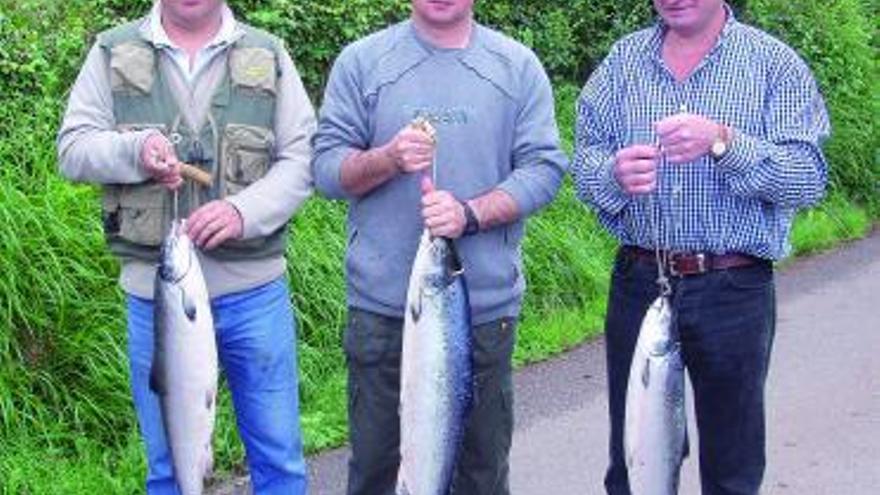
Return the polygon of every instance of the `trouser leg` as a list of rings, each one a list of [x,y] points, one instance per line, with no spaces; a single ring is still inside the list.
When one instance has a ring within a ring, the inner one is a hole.
[[[164,430],[158,396],[150,388],[150,372],[152,364],[154,344],[153,301],[127,295],[127,316],[128,350],[131,386],[140,433],[146,451],[147,473],[145,490],[148,495],[178,495],[171,457]]]
[[[219,357],[227,377],[235,409],[238,428],[246,451],[252,486],[256,495],[269,494],[302,495],[306,493],[306,468],[303,455],[299,416],[298,377],[296,350],[296,329],[286,280],[282,278],[252,290],[220,297],[212,302],[218,338]]]
[[[400,459],[399,448],[400,440],[399,396],[400,392],[400,360],[402,349],[403,320],[379,315],[350,308],[348,322],[343,341],[348,367],[348,405],[349,435],[352,451],[349,465],[347,494],[352,495],[394,495]]]
[[[513,411],[512,356],[515,339],[516,319],[505,318],[473,328],[474,350],[473,355],[475,382],[474,404],[467,421],[460,459],[455,473],[452,493],[459,495],[506,495],[510,494],[509,481],[509,459],[514,423]]]
[[[624,452],[624,430],[626,394],[631,363],[642,320],[649,306],[659,294],[655,281],[657,274],[656,269],[648,264],[640,264],[622,254],[618,254],[612,274],[605,328],[610,433],[609,434],[609,464],[604,481],[606,490],[609,495],[630,495],[630,490]]]
[[[684,358],[694,388],[695,406],[700,442],[700,467],[703,495],[756,495],[759,491],[765,467],[765,427],[764,390],[775,329],[775,295],[772,270],[769,263],[713,273],[705,278],[698,294],[688,295],[688,286],[682,286],[680,316]]]

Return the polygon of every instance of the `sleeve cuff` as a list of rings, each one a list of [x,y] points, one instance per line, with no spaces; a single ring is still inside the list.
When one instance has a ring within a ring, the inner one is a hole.
[[[350,195],[343,189],[341,181],[341,172],[344,161],[357,150],[347,147],[343,147],[327,151],[315,160],[313,172],[316,187],[321,194],[330,199],[347,199]]]
[[[603,186],[596,198],[596,203],[604,210],[612,213],[616,213],[622,210],[630,200],[630,195],[625,192],[620,184],[614,174],[614,157],[612,156],[603,162],[601,168],[599,176]]]
[[[246,209],[241,198],[237,195],[232,196],[227,196],[224,200],[233,206],[240,216],[242,223],[242,239],[247,240],[258,236],[258,232],[256,232],[255,225],[247,221],[248,215],[245,214]]]
[[[728,152],[717,161],[717,165],[723,170],[738,174],[745,174],[755,164],[763,160],[761,148],[761,142],[755,138],[739,132],[736,132]]]
[[[503,191],[510,195],[514,200],[516,204],[521,217],[525,217],[538,208],[539,206],[532,196],[530,192],[526,186],[514,180],[508,180],[498,185],[498,189]]]

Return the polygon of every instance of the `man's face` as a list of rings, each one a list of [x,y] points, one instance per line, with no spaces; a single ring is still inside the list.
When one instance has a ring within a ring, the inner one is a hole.
[[[455,25],[471,17],[474,3],[474,0],[413,0],[412,3],[413,14],[426,24],[435,27],[441,27]]]
[[[163,15],[167,15],[177,24],[197,24],[216,15],[223,3],[223,0],[162,0],[162,9]]]
[[[672,30],[687,33],[696,33],[709,26],[712,20],[723,11],[723,0],[654,0],[654,6],[658,13]]]

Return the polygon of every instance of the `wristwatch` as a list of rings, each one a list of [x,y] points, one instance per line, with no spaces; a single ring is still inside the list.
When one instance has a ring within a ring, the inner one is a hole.
[[[715,159],[720,159],[728,152],[732,139],[732,129],[725,125],[719,124],[717,133],[710,149],[711,156]]]
[[[467,202],[468,201],[460,201],[463,208],[466,222],[464,230],[462,236],[468,236],[476,233],[480,230],[479,222],[473,210]]]

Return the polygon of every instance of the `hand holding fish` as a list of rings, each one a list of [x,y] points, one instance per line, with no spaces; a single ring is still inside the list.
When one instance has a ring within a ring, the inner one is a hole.
[[[433,162],[435,143],[433,136],[424,126],[408,125],[399,132],[386,146],[386,150],[398,170],[403,173],[411,173],[430,168]]]
[[[239,212],[232,203],[222,200],[216,200],[203,205],[192,213],[187,220],[186,224],[187,234],[198,247],[210,251],[229,239],[240,239],[243,234],[243,220]]]
[[[466,218],[463,205],[449,192],[444,190],[437,190],[430,177],[424,176],[421,184],[422,192],[422,214],[426,227],[434,237],[443,237],[451,239],[455,239],[462,236],[466,225]]]
[[[652,192],[656,189],[657,181],[657,169],[660,155],[660,151],[656,146],[644,144],[636,144],[618,151],[614,158],[614,176],[623,190],[629,194],[647,194]]]
[[[170,190],[174,190],[180,187],[183,182],[180,172],[180,164],[174,150],[173,146],[163,134],[156,132],[149,135],[142,145],[141,154],[141,162],[145,171],[155,180]]]
[[[679,113],[658,121],[654,126],[663,152],[669,163],[679,164],[690,162],[710,153],[713,144],[721,132],[719,124],[702,116],[686,113]]]

